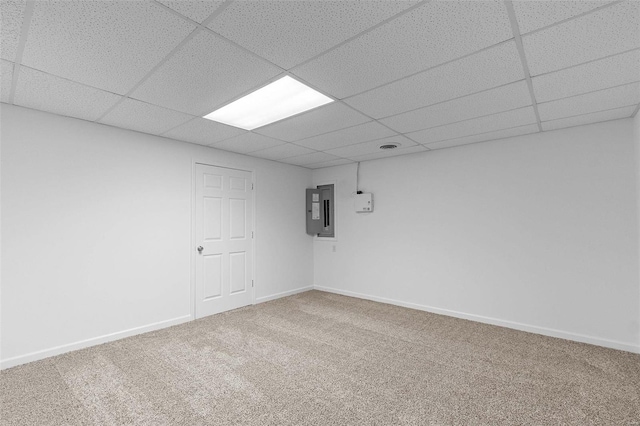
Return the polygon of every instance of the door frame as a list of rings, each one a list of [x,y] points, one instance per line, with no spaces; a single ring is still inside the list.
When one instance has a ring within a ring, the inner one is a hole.
[[[256,192],[257,188],[256,179],[256,172],[251,168],[242,168],[234,165],[224,164],[212,164],[206,161],[198,160],[192,160],[191,186],[190,197],[191,204],[190,249],[190,296],[189,300],[190,310],[190,318],[193,322],[196,318],[196,238],[196,178],[197,180],[196,165],[202,165],[223,168],[251,173],[251,181],[252,187],[251,196],[253,213],[252,216],[251,231],[253,236],[251,244],[252,252],[252,275],[253,285],[251,289],[251,305],[256,305],[256,288],[258,281],[256,274],[256,257],[257,259],[256,244],[257,235],[256,228],[256,223],[257,217],[256,210]]]

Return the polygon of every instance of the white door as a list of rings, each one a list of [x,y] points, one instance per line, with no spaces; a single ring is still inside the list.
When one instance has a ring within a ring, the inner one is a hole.
[[[252,205],[252,173],[246,171],[196,164],[196,198],[195,202],[196,262],[196,291],[195,316],[198,318],[252,304],[253,289],[252,284],[253,258],[252,237],[253,210]]]

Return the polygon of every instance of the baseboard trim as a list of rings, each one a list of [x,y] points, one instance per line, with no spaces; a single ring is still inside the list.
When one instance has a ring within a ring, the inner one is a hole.
[[[0,360],[0,370],[43,359],[69,352],[105,343],[140,334],[177,325],[192,320],[191,314],[180,317],[126,330],[105,335],[47,349],[26,354],[2,360]],[[255,299],[257,304],[308,291],[313,290],[313,286],[309,286],[267,296]]]
[[[40,360],[72,351],[86,348],[132,336],[180,324],[192,320],[191,314],[142,326],[76,342],[26,354],[6,359],[0,361],[0,369],[5,369],[31,362]]]
[[[257,304],[289,296],[308,291],[315,289],[313,286],[308,286],[306,287],[300,288],[279,293],[263,297],[257,298],[255,303]]]
[[[605,339],[553,329],[525,324],[511,321],[439,308],[392,299],[369,295],[327,287],[319,286],[313,286],[316,290],[384,303],[395,305],[418,310],[464,319],[518,330],[568,340],[621,350],[640,354],[640,345]]]

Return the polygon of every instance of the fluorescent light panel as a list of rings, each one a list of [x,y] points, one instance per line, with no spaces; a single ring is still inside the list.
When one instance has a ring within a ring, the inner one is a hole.
[[[332,102],[332,99],[288,76],[285,76],[205,116],[203,118],[248,130],[254,129],[320,106]]]

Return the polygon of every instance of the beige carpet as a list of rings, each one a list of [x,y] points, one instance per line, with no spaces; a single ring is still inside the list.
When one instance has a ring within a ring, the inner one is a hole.
[[[316,291],[293,296],[5,370],[1,374],[1,425],[426,425],[430,424],[511,425],[636,425],[640,424],[640,355],[592,346]]]

